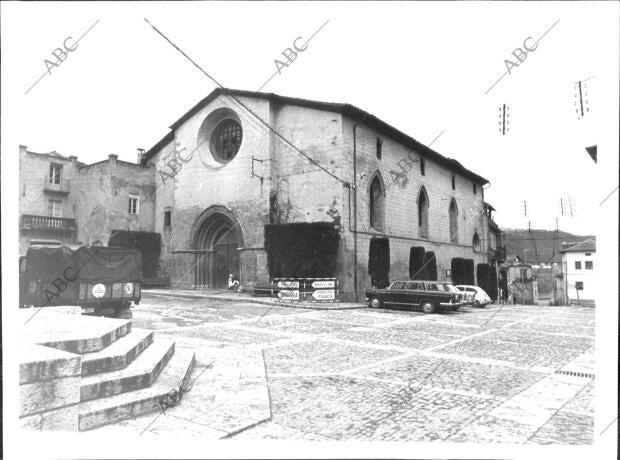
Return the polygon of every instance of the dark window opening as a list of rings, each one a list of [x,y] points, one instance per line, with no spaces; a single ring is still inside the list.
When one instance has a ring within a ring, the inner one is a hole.
[[[474,275],[475,277],[474,267],[474,263],[473,259],[466,259],[456,257],[458,258],[452,258],[451,263],[451,273],[452,283],[455,285],[475,285]]]
[[[409,267],[409,279],[425,279],[425,271],[424,262],[425,248],[421,246],[415,246],[410,248]]]
[[[428,214],[429,204],[428,197],[424,188],[422,188],[419,193],[418,202],[418,215],[419,237],[422,238],[429,238],[428,219]]]
[[[581,261],[575,261],[575,269],[577,270],[581,270],[582,266],[581,268]]]
[[[377,231],[383,231],[384,198],[384,191],[382,182],[380,177],[377,174],[372,181],[370,189],[370,226]]]
[[[451,180],[452,189],[455,190],[455,177],[453,174]]]
[[[379,238],[373,237],[370,241],[369,249],[368,272],[371,278],[371,285],[377,288],[383,288],[389,285],[390,255],[389,238]]]
[[[128,206],[128,213],[131,214],[138,214],[138,197],[131,196],[129,197]]]
[[[424,158],[420,158],[420,171],[422,176],[426,175],[425,174],[425,162]]]
[[[382,142],[380,138],[377,138],[376,145],[376,155],[378,159],[381,159],[382,157]]]
[[[454,243],[458,243],[458,209],[456,203],[453,198],[450,203],[449,212],[449,222],[450,238],[450,242]]]
[[[585,269],[588,270],[592,270],[593,268],[593,262],[591,261],[585,261]]]
[[[477,187],[475,183],[473,185],[473,193],[476,194],[477,194]]]
[[[479,236],[477,232],[475,232],[473,237],[472,244],[474,252],[479,252],[481,247],[481,244]]]
[[[164,227],[171,227],[171,212],[172,211],[168,210],[164,212]]]
[[[54,163],[50,163],[49,178],[49,183],[58,185],[61,183],[61,179],[62,165]]]
[[[575,285],[575,289],[578,290],[582,290],[584,289],[583,282],[579,281],[576,281]]]
[[[265,234],[264,245],[266,251],[269,274],[270,278],[307,278],[314,277],[327,278],[335,276],[340,235],[333,223],[321,222],[311,223],[271,224],[265,225]]]
[[[107,246],[112,247],[120,247],[137,249],[141,253],[143,261],[142,265],[144,278],[154,278],[158,276],[159,266],[159,261],[161,249],[161,238],[159,233],[135,231],[129,231],[117,229],[111,231],[111,236]]]

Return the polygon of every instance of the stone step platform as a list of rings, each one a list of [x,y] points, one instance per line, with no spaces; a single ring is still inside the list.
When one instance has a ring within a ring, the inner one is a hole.
[[[154,332],[149,330],[133,328],[130,333],[112,343],[111,345],[97,352],[83,354],[82,361],[81,375],[85,377],[106,372],[118,371],[125,368],[131,363],[148,347],[153,343]]]
[[[157,339],[147,348],[130,364],[125,369],[82,377],[80,385],[80,401],[83,402],[95,399],[102,398],[143,389],[153,384],[155,380],[175,352],[175,344],[173,340]]]
[[[125,319],[116,319],[59,313],[50,308],[44,307],[37,311],[33,309],[22,309],[20,313],[24,319],[23,335],[26,342],[42,345],[77,354],[97,352],[109,346],[117,340],[131,332],[131,320]]]
[[[183,348],[174,352],[174,347],[171,347],[174,353],[157,378],[151,386],[133,391],[120,393],[116,395],[81,403],[79,410],[79,430],[84,431],[129,419],[145,414],[161,410],[160,401],[168,401],[168,395],[173,390],[178,390],[182,382],[188,382],[195,362],[195,354],[193,350]],[[157,347],[159,343],[164,341],[157,340],[149,348]]]

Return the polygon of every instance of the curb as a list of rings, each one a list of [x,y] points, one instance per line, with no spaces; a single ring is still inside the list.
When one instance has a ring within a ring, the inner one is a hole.
[[[239,299],[227,297],[219,297],[215,295],[197,295],[182,293],[156,292],[152,292],[143,288],[142,292],[148,294],[174,298],[184,298],[202,300],[215,300],[227,302],[250,302],[273,307],[275,306],[289,308],[315,310],[343,310],[366,309],[371,308],[365,305],[358,305],[333,307],[321,306],[321,304],[305,304],[279,303],[271,301],[259,300],[261,298],[241,298]]]

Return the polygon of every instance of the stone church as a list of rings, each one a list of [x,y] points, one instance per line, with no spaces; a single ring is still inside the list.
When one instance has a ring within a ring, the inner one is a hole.
[[[466,284],[495,284],[497,263],[502,261],[501,231],[492,220],[493,207],[484,201],[484,189],[489,182],[457,161],[443,156],[355,105],[321,102],[241,90],[216,89],[171,125],[168,133],[148,151],[139,150],[136,164],[118,160],[116,155],[90,166],[56,153],[38,154],[20,146],[20,245],[26,248],[31,240],[58,236],[64,242],[138,247],[143,253],[148,277],[169,279],[173,287],[225,289],[230,273],[239,278],[242,288],[266,284],[276,277],[317,277],[338,279],[341,300],[363,300],[364,288],[397,279],[440,279]]]
[[[363,299],[363,289],[384,279],[410,279],[414,248],[434,254],[435,278],[451,280],[455,269],[453,259],[467,259],[477,265],[496,262],[501,245],[499,228],[492,222],[491,207],[484,202],[484,188],[488,180],[426,146],[374,116],[352,105],[322,102],[240,90],[216,89],[170,126],[170,132],[139,158],[140,165],[156,167],[153,231],[162,234],[161,267],[177,286],[223,288],[230,273],[238,276],[243,287],[268,282],[272,277],[336,276],[344,299]],[[329,243],[314,231],[318,227],[332,230]],[[268,228],[277,229],[277,239],[267,242]]]

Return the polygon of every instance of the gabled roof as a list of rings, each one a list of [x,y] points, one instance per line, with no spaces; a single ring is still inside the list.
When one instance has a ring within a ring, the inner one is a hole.
[[[311,108],[339,113],[348,116],[369,126],[374,128],[379,132],[411,148],[422,155],[446,167],[467,177],[480,184],[485,184],[489,182],[487,179],[469,170],[456,160],[444,156],[440,154],[371,114],[351,104],[325,102],[282,96],[275,94],[233,89],[216,88],[170,126],[171,131],[146,152],[142,160],[143,165],[164,146],[173,140],[175,130],[209,103],[222,94],[227,95],[265,99],[277,105],[292,105]]]
[[[560,250],[559,253],[570,252],[596,252],[596,242],[591,239],[587,239],[587,240],[565,249]]]

